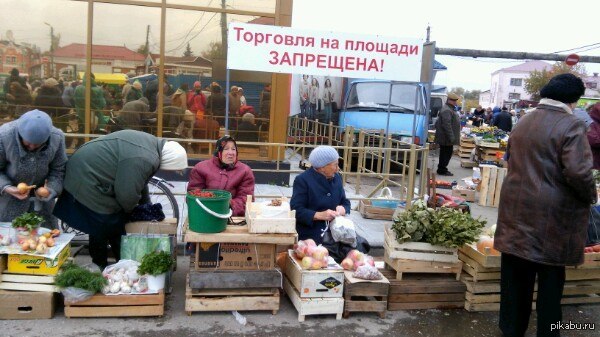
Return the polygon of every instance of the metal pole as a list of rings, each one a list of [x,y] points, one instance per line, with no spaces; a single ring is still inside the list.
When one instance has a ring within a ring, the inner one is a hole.
[[[225,133],[228,134],[229,128],[229,107],[230,101],[229,103],[230,85],[230,70],[231,69],[227,68],[226,73],[226,97],[225,126]]]
[[[389,128],[391,109],[391,103],[392,91],[393,83],[394,82],[390,81],[389,92],[388,105],[387,116],[385,134],[386,137],[385,148],[389,148],[389,136],[388,138],[389,132]],[[385,160],[389,160],[389,157],[388,159]]]

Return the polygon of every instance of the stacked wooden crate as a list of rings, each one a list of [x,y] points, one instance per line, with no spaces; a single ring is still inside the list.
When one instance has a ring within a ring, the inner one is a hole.
[[[0,319],[48,319],[54,316],[56,301],[56,294],[60,289],[54,285],[54,279],[60,268],[70,255],[69,239],[63,238],[61,244],[56,246],[57,251],[55,259],[32,255],[18,254],[6,254],[0,255]]]
[[[97,317],[126,317],[163,316],[164,312],[165,295],[163,289],[154,294],[128,295],[109,295],[97,294],[86,300],[74,303],[65,302],[65,316],[69,318],[82,317],[94,318]]]
[[[309,270],[301,268],[301,261],[295,257],[293,251],[289,250],[286,259],[285,266],[284,289],[298,313],[298,321],[303,322],[306,315],[319,315],[332,314],[336,315],[336,319],[341,319],[344,309],[344,300],[343,296],[344,286],[344,272],[341,267],[334,269],[325,269]]]
[[[388,295],[390,282],[385,276],[380,280],[368,280],[358,279],[352,276],[353,272],[349,271],[345,271],[344,294],[344,318],[348,318],[351,312],[374,312],[378,314],[380,318],[385,318],[388,302]]]
[[[443,308],[454,308],[463,307],[463,302],[465,286],[459,281],[462,269],[462,263],[458,258],[457,249],[442,247],[419,242],[412,242],[400,244],[396,241],[395,236],[391,228],[387,227],[384,234],[385,238],[384,247],[384,261],[394,272],[387,271],[386,275],[390,277],[390,287],[388,299],[388,310]]]
[[[460,157],[461,167],[466,168],[473,167],[477,166],[477,163],[471,160],[471,154],[474,148],[476,147],[474,139],[471,137],[461,137],[459,146],[458,151],[458,156]]]
[[[498,167],[493,165],[480,165],[481,171],[481,180],[479,194],[479,203],[481,206],[498,207],[500,199],[501,190],[504,179],[507,173],[507,169]]]
[[[467,289],[465,296],[465,309],[469,311],[498,311],[500,307],[500,256],[486,255],[480,252],[472,245],[465,245],[459,251],[459,257],[463,262],[463,269],[464,273],[461,279],[465,284]],[[579,267],[566,267],[566,280],[561,303],[564,305],[575,304],[600,303],[600,253],[587,253],[585,257],[585,262]],[[534,297],[538,296],[536,291]]]
[[[297,238],[297,233],[272,233],[272,222],[265,229],[256,228],[260,223],[254,223],[254,229],[260,233],[250,233],[248,226],[229,225],[223,233],[197,233],[185,228],[185,242],[195,243],[195,254],[191,262],[191,266],[186,285],[186,294],[185,311],[189,315],[196,311],[222,311],[269,310],[274,314],[278,313],[280,302],[279,289],[282,285],[282,274],[275,266],[275,253],[277,245],[291,245],[295,243]]]

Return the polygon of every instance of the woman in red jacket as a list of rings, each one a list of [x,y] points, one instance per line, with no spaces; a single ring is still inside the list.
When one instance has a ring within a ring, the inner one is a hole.
[[[196,164],[190,173],[190,180],[188,186],[188,190],[199,189],[216,189],[229,191],[232,195],[230,204],[233,211],[233,216],[244,216],[246,201],[248,195],[254,195],[255,178],[252,171],[249,166],[238,161],[238,154],[235,139],[230,136],[224,136],[216,142],[216,150],[213,157]]]

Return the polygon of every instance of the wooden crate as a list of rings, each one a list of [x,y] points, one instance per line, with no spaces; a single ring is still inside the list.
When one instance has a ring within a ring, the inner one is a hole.
[[[81,302],[71,303],[65,301],[64,315],[69,318],[78,317],[130,317],[153,316],[163,316],[164,312],[165,295],[162,290],[157,294],[131,295],[117,295],[111,296],[100,294],[96,294],[89,299]]]
[[[482,254],[484,253],[479,252],[474,244],[466,244],[459,248],[459,260],[461,252],[463,256],[465,256],[481,265],[481,267],[488,268],[500,268],[501,260],[501,256],[488,255]],[[466,262],[466,260],[460,259]]]
[[[365,280],[354,278],[351,271],[345,271],[344,296],[344,312],[343,317],[348,318],[351,312],[374,312],[378,314],[380,318],[385,318],[388,303],[387,300],[389,289],[389,280],[385,277],[381,280]]]
[[[213,290],[234,289],[267,288],[280,288],[282,284],[282,273],[277,269],[272,269],[268,270],[226,270],[196,271],[191,270],[188,275],[188,284],[190,288],[196,290],[209,289]]]
[[[393,259],[389,257],[386,250],[384,254],[384,262],[396,271],[395,279],[399,280],[403,280],[403,274],[423,273],[428,274],[454,274],[456,281],[460,279],[462,268],[462,260],[454,263],[443,262],[425,261],[398,259]]]
[[[29,275],[4,273],[0,275],[0,289],[7,290],[32,291],[35,292],[60,292],[60,289],[54,285],[54,276]]]
[[[295,210],[288,211],[286,217],[278,218],[260,218],[259,215],[261,205],[255,202],[252,202],[252,196],[248,195],[246,203],[246,210],[245,215],[249,233],[289,233],[296,234],[296,227]],[[282,201],[287,202],[287,198],[284,197]]]
[[[458,188],[455,185],[452,189],[452,196],[458,197],[464,199],[468,202],[475,202],[475,197],[476,191],[471,189],[465,188]]]
[[[502,184],[507,173],[507,169],[491,165],[479,165],[482,171],[481,174],[482,179],[480,185],[480,193],[479,204],[482,206],[498,207],[500,199],[501,190]]]
[[[383,220],[393,220],[393,215],[396,209],[394,208],[377,207],[373,206],[370,200],[360,200],[359,205],[359,211],[361,215],[365,218]]]
[[[478,163],[467,159],[461,159],[460,162],[461,167],[464,168],[468,168],[477,167],[478,165]]]
[[[340,298],[343,296],[344,280],[344,269],[323,269],[311,270],[303,269],[300,265],[301,261],[295,258],[292,250],[288,250],[287,259],[285,265],[285,275],[292,284],[294,288],[299,290],[299,296],[302,298],[321,298],[325,297],[329,298],[334,297]]]
[[[272,314],[277,314],[280,306],[280,297],[279,288],[232,289],[191,289],[187,284],[186,289],[185,311],[189,317],[194,312],[221,311],[272,311]]]
[[[49,319],[53,317],[55,312],[56,296],[55,292],[40,292],[18,291],[12,291],[0,290],[0,319],[8,319],[12,320],[19,319]]]
[[[389,225],[384,228],[384,248],[387,254],[390,259],[399,259],[425,261],[429,261],[451,263],[457,263],[458,259],[457,248],[450,248],[432,245],[422,242],[409,242],[401,244],[397,242],[395,234]]]
[[[391,311],[417,309],[451,309],[464,307],[464,299],[466,287],[462,282],[456,280],[452,275],[438,274],[407,274],[403,280],[399,280],[393,279],[394,275],[394,271],[388,270],[381,270],[384,276],[388,277],[390,283],[388,297],[388,310]]]
[[[286,293],[292,303],[298,312],[298,321],[302,323],[305,319],[305,316],[310,315],[326,315],[331,314],[336,315],[336,320],[341,320],[344,310],[344,299],[340,297],[330,298],[332,297],[324,298],[315,297],[311,298],[301,298],[299,291],[295,288],[287,277],[284,277],[283,287]]]

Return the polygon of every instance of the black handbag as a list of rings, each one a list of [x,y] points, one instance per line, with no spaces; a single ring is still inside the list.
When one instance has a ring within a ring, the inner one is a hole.
[[[165,219],[165,215],[162,209],[162,205],[159,203],[151,204],[153,203],[145,203],[136,206],[133,210],[130,215],[130,221],[162,221]]]
[[[336,242],[333,237],[329,228],[323,233],[322,242],[322,246],[328,249],[330,255],[337,263],[341,263],[341,262],[347,255],[351,250],[356,249],[363,253],[368,253],[370,250],[370,245],[366,239],[357,234],[356,237],[356,248],[344,243],[340,242]]]

